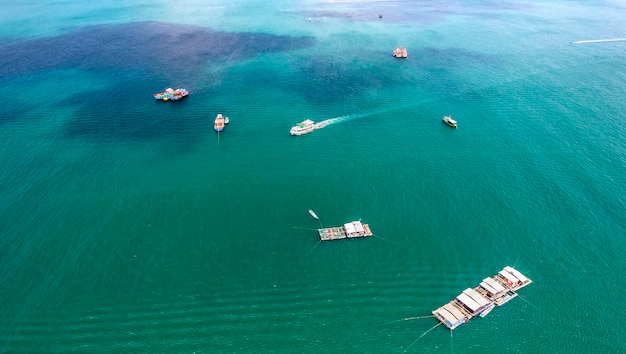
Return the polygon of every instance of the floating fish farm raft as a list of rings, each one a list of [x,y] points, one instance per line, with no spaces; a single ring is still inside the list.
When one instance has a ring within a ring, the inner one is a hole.
[[[373,236],[368,224],[363,224],[359,221],[352,221],[354,222],[347,223],[342,226],[337,227],[325,228],[317,229],[321,240],[324,241],[335,240],[347,238],[355,238]]]
[[[512,299],[518,296],[517,291],[533,282],[511,266],[506,266],[497,274],[490,278],[486,278],[475,288],[468,288],[458,295],[454,300],[432,312],[435,317],[451,330],[453,330],[462,324],[467,323],[471,318],[476,316],[485,317],[494,307],[503,305]]]

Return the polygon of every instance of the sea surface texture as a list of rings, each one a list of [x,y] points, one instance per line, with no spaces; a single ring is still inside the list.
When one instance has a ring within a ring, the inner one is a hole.
[[[626,275],[626,48],[625,3],[621,1],[321,1],[251,0],[230,1],[0,0],[0,165],[0,352],[231,353],[424,353],[626,353]],[[509,303],[450,332],[430,313],[509,264],[534,281]],[[370,224],[374,237],[320,243],[316,229],[355,220]],[[306,119],[331,120],[327,127],[302,136],[290,136],[290,127]],[[191,95],[177,102],[156,101],[152,95],[168,87],[187,89]],[[222,133],[215,132],[212,125],[218,112],[231,119]],[[408,59],[395,59],[391,53],[398,45],[408,48]],[[443,115],[452,115],[460,124],[456,130],[442,123]],[[321,217],[318,222],[306,212],[311,208]],[[617,39],[613,41],[572,43],[599,39]]]

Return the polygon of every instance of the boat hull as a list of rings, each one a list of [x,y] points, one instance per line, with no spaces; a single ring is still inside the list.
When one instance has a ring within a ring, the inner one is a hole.
[[[311,130],[301,131],[292,131],[289,133],[293,136],[298,136],[307,134],[312,132],[313,130],[312,128]]]

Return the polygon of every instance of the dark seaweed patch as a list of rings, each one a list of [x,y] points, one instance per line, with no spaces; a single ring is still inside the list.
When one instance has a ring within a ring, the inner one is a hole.
[[[198,92],[194,89],[204,84],[198,83],[199,77],[210,80],[212,75],[204,72],[207,64],[228,62],[250,58],[260,53],[285,51],[311,46],[314,40],[309,37],[293,37],[254,33],[229,33],[196,26],[185,26],[156,22],[141,22],[137,23],[83,27],[56,37],[39,38],[14,41],[0,45],[0,78],[19,80],[19,76],[34,75],[52,70],[75,69],[93,71],[111,78],[111,84],[103,89],[77,93],[70,98],[56,103],[62,105],[73,107],[76,113],[66,124],[65,133],[67,137],[88,137],[96,141],[161,139],[183,134],[187,142],[198,136],[196,124],[206,121],[206,117],[198,118],[188,104]],[[163,89],[168,85],[180,85],[192,90],[192,95],[182,101],[173,103],[157,102],[152,98],[152,93]],[[19,112],[4,106],[0,123],[17,120]]]
[[[197,71],[209,61],[228,61],[248,58],[263,52],[273,52],[297,49],[312,45],[313,39],[309,37],[292,37],[253,33],[232,33],[215,31],[208,28],[193,26],[185,26],[156,22],[141,22],[124,24],[92,26],[78,29],[56,37],[30,39],[0,45],[0,77],[7,77],[30,74],[45,70],[76,68],[85,69],[105,69],[114,68],[167,73],[172,76]]]

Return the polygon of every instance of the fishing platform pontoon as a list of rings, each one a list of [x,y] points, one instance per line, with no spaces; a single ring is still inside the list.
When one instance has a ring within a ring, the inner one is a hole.
[[[452,330],[464,323],[468,322],[472,317],[476,316],[485,317],[494,307],[494,305],[501,306],[517,296],[516,291],[533,282],[511,266],[506,266],[496,275],[491,278],[485,278],[478,287],[466,289],[452,301],[432,312],[433,315],[447,327]]]
[[[334,240],[348,238],[368,237],[373,235],[370,229],[368,224],[363,224],[359,221],[352,221],[354,222],[347,223],[342,226],[337,227],[325,228],[318,229],[319,236],[322,241]]]

